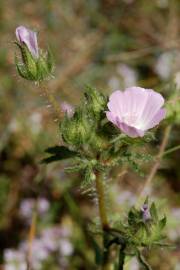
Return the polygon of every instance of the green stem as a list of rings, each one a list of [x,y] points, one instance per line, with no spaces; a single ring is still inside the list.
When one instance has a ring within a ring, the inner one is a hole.
[[[98,171],[96,174],[96,188],[98,199],[99,214],[100,216],[101,226],[103,230],[107,228],[108,226],[108,221],[106,212],[105,195],[104,187],[103,182],[101,176],[101,175]]]
[[[53,109],[55,113],[58,118],[59,119],[61,120],[62,119],[64,114],[60,107],[60,105],[54,96],[49,89],[47,89],[45,85],[42,83],[38,86],[40,86],[41,90],[43,93],[44,94],[45,94],[48,101],[53,108]]]
[[[125,251],[125,245],[122,245],[119,250],[119,261],[118,270],[123,270],[124,268],[125,258],[125,254],[124,249]]]
[[[106,230],[109,226],[108,225],[108,220],[106,211],[105,194],[103,181],[100,172],[96,172],[96,189],[98,200],[99,215],[100,217],[101,227],[103,231],[103,255],[102,270],[110,270],[111,268],[110,264],[108,263],[109,255],[109,249],[107,245],[108,241],[108,233],[107,235]]]
[[[138,251],[137,253],[138,259],[140,263],[144,268],[146,270],[152,270],[151,266],[147,263],[145,259],[139,250]]]

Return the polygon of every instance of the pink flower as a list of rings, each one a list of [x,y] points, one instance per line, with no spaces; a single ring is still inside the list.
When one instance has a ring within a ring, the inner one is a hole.
[[[144,204],[141,209],[142,213],[142,217],[144,222],[145,222],[151,219],[151,215],[149,209],[148,204]]]
[[[34,58],[38,58],[39,56],[39,52],[37,40],[37,33],[23,26],[20,26],[16,28],[16,35],[17,39],[20,43],[21,44],[25,44],[28,48]]]
[[[165,118],[166,111],[162,107],[164,103],[164,99],[161,94],[158,93],[153,90],[149,89],[145,89],[140,87],[130,87],[123,92],[119,90],[116,91],[111,94],[110,99],[107,105],[109,110],[106,113],[108,120],[118,127],[120,130],[129,136],[134,138],[137,137],[143,137],[146,131],[158,125],[161,120]]]
[[[67,115],[70,119],[74,114],[74,107],[68,103],[66,102],[62,102],[61,104],[61,108],[64,113],[67,113]]]

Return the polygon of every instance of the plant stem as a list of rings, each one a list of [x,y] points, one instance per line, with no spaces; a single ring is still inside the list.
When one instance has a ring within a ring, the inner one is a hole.
[[[98,171],[96,174],[96,188],[98,199],[99,212],[101,224],[102,229],[106,229],[104,228],[108,227],[108,221],[106,211],[105,198],[105,194],[103,182],[101,176],[101,175]]]
[[[62,118],[64,113],[63,112],[60,107],[60,105],[57,101],[54,96],[49,89],[48,90],[46,86],[43,85],[45,84],[41,84],[39,85],[41,89],[41,90],[43,93],[44,94],[45,94],[48,101],[52,106],[57,117],[60,119]]]
[[[106,210],[105,195],[104,186],[102,178],[102,175],[99,173],[101,172],[96,172],[96,189],[98,200],[99,215],[100,217],[101,227],[103,231],[103,255],[102,270],[110,270],[111,268],[110,264],[108,263],[109,253],[109,248],[107,247],[108,237],[108,233],[107,235],[106,230],[108,227],[108,220]]]
[[[167,150],[163,153],[163,157],[164,156],[171,153],[180,149],[180,145],[178,145],[176,146],[171,148]]]
[[[124,248],[125,250],[125,245],[122,245],[119,250],[119,261],[118,270],[123,270],[124,268],[125,259],[125,255]]]
[[[140,263],[144,268],[146,270],[152,270],[151,266],[148,264],[143,256],[138,249],[137,253],[138,259]]]
[[[151,170],[149,175],[146,180],[142,190],[141,190],[138,201],[137,200],[136,206],[140,206],[143,202],[144,198],[148,195],[148,190],[154,177],[156,173],[159,168],[162,158],[165,152],[165,149],[167,145],[169,138],[172,127],[173,126],[169,125],[165,128],[164,135],[164,136],[160,146],[159,152],[157,156],[156,161],[153,166]]]
[[[37,215],[36,208],[35,208],[33,213],[32,220],[29,232],[28,239],[28,248],[27,263],[27,269],[30,270],[31,270],[32,266],[32,249],[33,241],[35,237],[36,231]]]

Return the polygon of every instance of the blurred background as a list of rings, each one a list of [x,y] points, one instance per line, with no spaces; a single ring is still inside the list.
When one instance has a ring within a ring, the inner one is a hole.
[[[33,270],[55,270],[96,269],[94,262],[94,245],[88,224],[96,217],[97,212],[94,194],[81,194],[80,189],[81,177],[63,173],[64,163],[53,163],[46,166],[39,163],[44,156],[44,149],[60,142],[57,120],[52,108],[42,91],[33,83],[24,80],[18,77],[14,64],[15,40],[15,28],[21,24],[39,32],[39,43],[42,48],[50,47],[55,58],[56,66],[54,79],[50,80],[46,83],[46,88],[54,94],[60,106],[65,103],[74,106],[80,103],[85,84],[89,84],[96,87],[108,95],[114,90],[136,85],[157,90],[167,99],[171,96],[174,89],[170,87],[173,75],[178,73],[180,66],[180,0],[175,0],[55,0],[0,0],[0,141],[0,270],[27,270],[27,253],[31,252]],[[180,270],[180,193],[180,175],[179,160],[180,152],[176,151],[164,158],[160,168],[153,182],[152,198],[156,199],[160,210],[168,215],[168,222],[166,230],[169,241],[173,243],[174,248],[153,249],[147,258],[154,270]],[[124,168],[116,179],[112,177],[109,181],[109,208],[114,215],[123,216],[136,201],[139,192],[153,163],[149,162],[144,168],[145,176],[141,176],[135,172]],[[156,140],[147,148],[151,154],[156,154],[164,131],[163,123],[158,130]],[[180,127],[176,124],[172,129],[168,147],[172,147],[178,145],[180,141],[179,136]],[[140,270],[138,263],[133,257],[126,265],[126,270]],[[31,250],[28,249],[31,242]]]

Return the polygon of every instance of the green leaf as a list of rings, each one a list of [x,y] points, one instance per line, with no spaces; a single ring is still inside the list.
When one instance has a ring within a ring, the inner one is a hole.
[[[128,215],[128,221],[129,225],[133,225],[138,224],[136,223],[140,221],[140,216],[139,211],[138,211],[133,207],[132,207],[129,212]]]
[[[79,165],[81,164],[77,164],[77,165],[66,167],[65,170],[67,173],[79,172],[80,170],[84,169],[84,165],[83,164]]]
[[[93,171],[93,169],[89,166],[88,165],[85,171],[84,178],[84,180],[86,183],[90,183],[96,179],[96,177]]]
[[[155,223],[157,223],[158,219],[157,209],[155,203],[153,202],[150,209],[150,213],[152,218]]]
[[[78,154],[77,152],[69,150],[67,147],[63,146],[53,146],[55,147],[50,147],[45,150],[46,153],[52,154],[52,155],[48,157],[43,159],[42,162],[43,163],[48,163],[61,160],[72,158],[77,156]]]
[[[47,59],[47,63],[48,71],[51,72],[53,71],[54,67],[54,60],[53,55],[50,49],[48,49]]]
[[[144,204],[147,204],[148,206],[149,198],[148,196],[147,196],[144,202]]]
[[[92,238],[91,241],[92,239],[92,243],[95,254],[95,261],[97,265],[101,265],[102,263],[103,258],[103,254],[100,247],[96,241]]]
[[[159,225],[159,229],[162,230],[163,230],[165,226],[167,221],[166,216],[163,216],[165,217],[161,219],[158,224]]]

